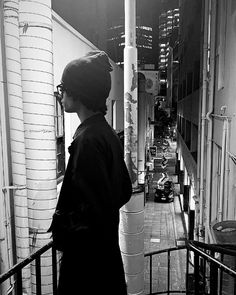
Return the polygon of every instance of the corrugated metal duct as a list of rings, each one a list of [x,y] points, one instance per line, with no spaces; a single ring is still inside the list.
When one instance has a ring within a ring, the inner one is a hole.
[[[51,0],[26,1],[28,0],[20,1],[20,46],[22,73],[22,81],[24,112],[25,141],[26,151],[26,169],[28,202],[30,233],[30,243],[32,248],[36,250],[48,242],[50,235],[47,231],[51,221],[51,217],[56,205],[57,197],[56,166],[56,154],[55,121],[53,89],[53,58]],[[42,294],[49,294],[52,288],[49,276],[51,272],[51,261],[50,257],[46,255],[42,260]],[[35,276],[32,272],[32,292],[35,293]]]
[[[23,260],[30,255],[29,240],[28,207],[26,185],[25,143],[24,138],[23,107],[22,94],[21,75],[19,33],[19,0],[13,0],[11,1],[4,1],[3,5],[4,25],[5,53],[6,62],[5,66],[7,82],[8,103],[9,111],[10,140],[11,156],[12,185],[9,183],[5,190],[12,189],[14,200],[15,231],[16,243],[17,262]],[[23,289],[25,294],[30,294],[31,285],[30,276],[30,268],[29,266],[23,269]]]

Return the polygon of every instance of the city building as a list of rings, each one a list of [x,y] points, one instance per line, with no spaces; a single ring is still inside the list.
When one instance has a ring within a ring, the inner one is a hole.
[[[153,30],[151,26],[141,25],[140,17],[137,17],[136,26],[136,45],[138,52],[138,66],[139,68],[147,64],[149,68],[153,69],[156,67],[153,63]],[[124,63],[124,59],[123,54],[125,43],[124,20],[125,19],[121,18],[113,21],[111,26],[108,29],[107,49],[111,57],[117,64],[122,66]]]
[[[158,69],[160,73],[160,91],[159,96],[167,96],[167,88],[172,89],[172,73],[167,73],[167,68],[171,72],[173,61],[173,49],[178,41],[179,29],[179,8],[173,8],[175,9],[170,9],[161,13],[159,17],[159,39],[158,43],[159,47],[159,54]],[[168,100],[167,106],[172,106],[172,100],[171,93],[169,91],[167,100]],[[167,82],[167,78],[169,80],[167,84]],[[167,74],[169,74],[168,78]]]
[[[170,48],[171,36],[173,40],[173,33],[174,35],[176,30],[177,32],[179,28],[179,8],[175,8],[162,13],[159,17],[159,70],[165,72],[167,68],[168,62],[168,57],[170,53]],[[178,33],[177,36],[178,38]]]

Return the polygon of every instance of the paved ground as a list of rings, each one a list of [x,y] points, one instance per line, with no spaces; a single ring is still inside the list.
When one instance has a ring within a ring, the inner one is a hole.
[[[173,152],[175,147],[172,142],[171,148],[168,152],[172,152],[171,157],[166,168],[158,167],[152,179],[149,192],[145,207],[145,237],[144,241],[145,245],[145,253],[174,247],[181,243],[185,236],[184,228],[181,216],[181,210],[178,196],[175,196],[173,203],[160,203],[154,202],[154,195],[152,189],[152,183],[155,183],[161,177],[163,172],[167,172],[170,177],[174,172],[173,166],[175,162],[173,158],[174,154]],[[186,250],[180,250],[171,252],[170,259],[170,290],[185,290],[185,262]],[[152,287],[152,292],[159,292],[167,290],[167,281],[168,257],[166,252],[161,254],[157,254],[153,259],[153,271],[152,278],[153,282]],[[149,281],[150,275],[149,262],[149,258],[145,257],[145,294],[149,294],[150,286]]]

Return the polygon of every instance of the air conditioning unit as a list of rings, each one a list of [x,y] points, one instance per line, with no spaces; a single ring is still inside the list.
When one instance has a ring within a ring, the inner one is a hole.
[[[147,71],[139,71],[145,76],[146,80],[145,87],[146,92],[150,93],[154,95],[157,95],[159,91],[159,75],[158,71],[151,71],[145,70]]]

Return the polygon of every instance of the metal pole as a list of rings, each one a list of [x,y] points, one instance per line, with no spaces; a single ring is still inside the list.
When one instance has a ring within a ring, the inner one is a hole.
[[[137,167],[138,163],[137,150],[138,143],[137,136],[137,60],[136,37],[136,23],[135,8],[136,0],[125,0],[125,38],[124,61],[124,132],[125,136],[124,143],[124,153],[126,164],[128,168],[132,183],[133,189],[133,194],[130,201],[120,209],[121,220],[120,225],[120,245],[124,266],[128,290],[128,294],[142,294],[144,289],[144,193],[138,186],[138,178]]]

